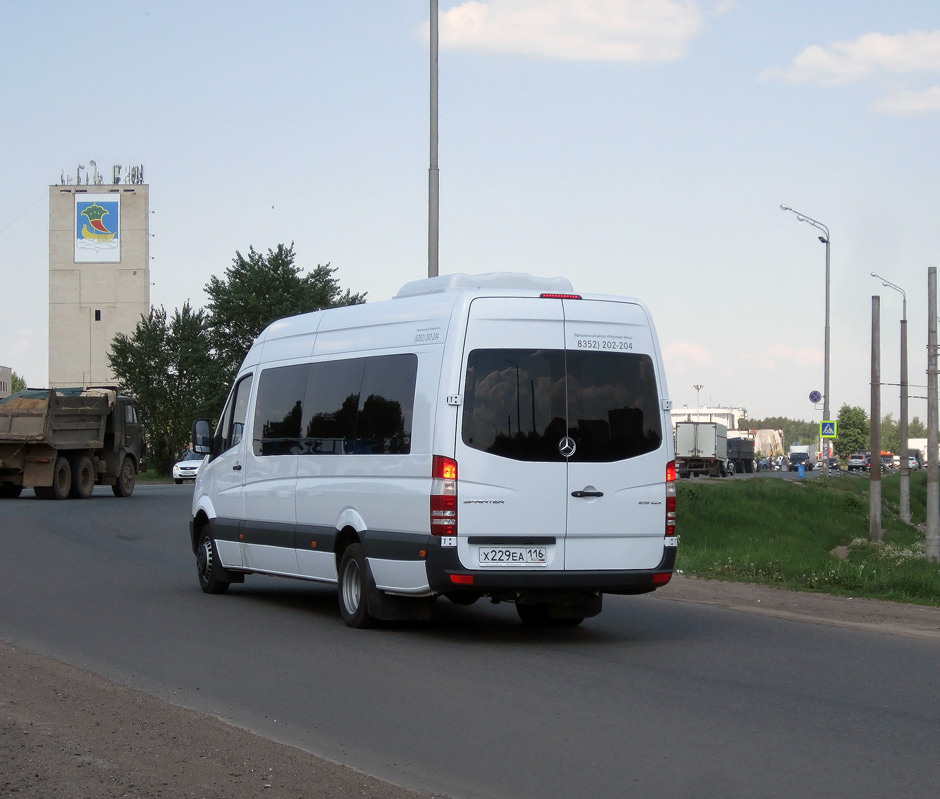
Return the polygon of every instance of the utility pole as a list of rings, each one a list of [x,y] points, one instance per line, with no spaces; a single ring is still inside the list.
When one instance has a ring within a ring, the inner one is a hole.
[[[430,0],[430,150],[428,248],[428,277],[439,276],[439,203],[440,189],[439,185],[438,140],[438,42],[439,38],[438,19],[438,0]]]
[[[871,450],[870,469],[870,539],[880,541],[882,537],[882,523],[881,508],[882,490],[881,441],[880,374],[880,296],[872,296],[871,371],[871,419],[870,446]]]
[[[937,267],[929,267],[928,272],[928,362],[927,376],[928,382],[928,405],[927,409],[928,425],[928,445],[927,449],[928,467],[927,497],[926,556],[928,562],[935,563],[940,562],[940,481],[940,464],[938,460],[938,397],[937,374],[938,361],[937,356]]]

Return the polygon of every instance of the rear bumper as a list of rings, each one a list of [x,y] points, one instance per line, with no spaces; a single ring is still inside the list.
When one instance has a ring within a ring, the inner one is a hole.
[[[525,594],[565,595],[590,593],[635,594],[651,591],[667,583],[674,569],[677,547],[665,547],[662,561],[654,569],[644,570],[591,571],[523,570],[468,570],[459,563],[456,548],[442,548],[438,540],[432,540],[429,546],[426,565],[430,588],[437,593],[469,593],[502,595],[518,593]],[[472,582],[453,582],[452,576],[465,581],[472,577]]]

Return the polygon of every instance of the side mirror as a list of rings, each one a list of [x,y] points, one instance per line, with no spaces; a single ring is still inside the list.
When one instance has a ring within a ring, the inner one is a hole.
[[[210,424],[207,419],[198,419],[193,422],[192,431],[192,446],[195,453],[204,455],[211,453],[211,435]]]

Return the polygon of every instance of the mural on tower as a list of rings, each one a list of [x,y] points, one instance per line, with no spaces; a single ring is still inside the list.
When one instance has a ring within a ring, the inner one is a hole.
[[[120,263],[120,195],[116,193],[99,194],[75,193],[75,222],[74,259],[76,263]]]

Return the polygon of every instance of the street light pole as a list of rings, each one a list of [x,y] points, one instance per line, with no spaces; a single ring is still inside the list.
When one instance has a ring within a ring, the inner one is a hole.
[[[439,37],[438,18],[438,0],[430,0],[430,147],[429,192],[428,255],[428,277],[439,276],[439,203],[440,189],[439,185],[438,140],[438,41]]]
[[[903,289],[872,271],[871,276],[881,280],[883,286],[891,288],[899,292],[902,296],[901,341],[900,412],[899,432],[900,436],[900,517],[903,523],[911,524],[910,497],[910,473],[908,455],[909,438],[908,417],[908,368],[907,343],[906,293]]]
[[[799,221],[806,222],[823,231],[826,236],[820,236],[819,240],[825,244],[825,321],[824,344],[824,399],[823,420],[828,422],[831,418],[830,413],[830,232],[826,225],[812,218],[798,212],[786,205],[780,204],[781,210],[788,211],[796,214]],[[825,476],[829,477],[829,441],[825,440]]]

